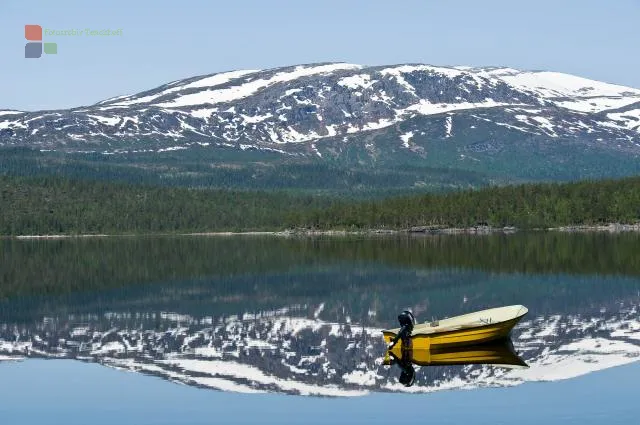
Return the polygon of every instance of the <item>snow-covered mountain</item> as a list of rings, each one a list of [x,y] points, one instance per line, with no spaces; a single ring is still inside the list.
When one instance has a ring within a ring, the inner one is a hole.
[[[446,389],[517,385],[524,382],[566,379],[605,368],[640,360],[640,323],[638,305],[622,303],[615,311],[596,309],[590,314],[535,316],[523,322],[513,331],[514,348],[530,367],[513,369],[491,366],[432,366],[418,368],[415,386],[407,388],[398,383],[399,369],[383,365],[384,344],[379,329],[352,323],[331,323],[318,318],[325,305],[316,305],[313,317],[299,316],[311,306],[294,306],[275,311],[224,317],[196,317],[166,313],[110,313],[99,316],[92,315],[49,318],[30,326],[5,323],[0,326],[0,360],[20,360],[26,357],[67,358],[100,363],[107,366],[159,376],[172,381],[212,389],[243,392],[277,392],[293,394],[331,396],[352,396],[381,391],[429,392]]]
[[[427,142],[457,140],[459,159],[518,140],[534,143],[578,143],[584,147],[596,147],[627,154],[640,154],[640,90],[554,72],[521,71],[509,68],[446,67],[425,65],[365,66],[342,63],[324,63],[263,70],[242,70],[195,77],[172,82],[141,93],[111,98],[90,106],[61,110],[27,112],[6,110],[0,112],[0,146],[30,146],[45,149],[100,152],[161,151],[187,148],[191,146],[218,146],[275,151],[287,155],[316,157],[340,156],[350,141],[360,141],[375,156],[377,142],[372,136],[383,134],[387,142],[410,155],[425,156]]]

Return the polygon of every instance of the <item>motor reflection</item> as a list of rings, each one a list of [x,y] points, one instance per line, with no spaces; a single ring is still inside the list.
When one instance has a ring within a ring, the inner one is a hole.
[[[412,340],[408,338],[385,353],[383,364],[388,366],[397,365],[400,369],[399,382],[408,388],[414,384],[416,377],[416,371],[414,366],[439,366],[462,365],[490,365],[509,368],[528,367],[522,358],[515,352],[512,341],[510,339],[478,345],[473,345],[457,347],[444,347],[427,350],[423,349],[413,349]]]

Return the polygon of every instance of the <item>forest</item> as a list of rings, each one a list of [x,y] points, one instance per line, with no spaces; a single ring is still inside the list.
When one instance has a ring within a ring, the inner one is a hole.
[[[234,231],[271,231],[291,229],[340,230],[407,229],[418,226],[463,227],[482,225],[497,227],[512,226],[522,229],[543,228],[558,226],[640,222],[640,177],[611,180],[526,184],[363,200],[323,195],[299,194],[274,190],[263,191],[169,187],[77,179],[54,176],[25,177],[17,176],[0,176],[0,235],[89,234],[144,234]]]
[[[294,214],[294,223],[322,229],[333,228],[378,228],[405,229],[416,226],[466,227],[480,225],[498,227],[512,226],[522,229],[545,228],[572,225],[590,225],[612,223],[636,223],[640,221],[640,177],[613,180],[583,181],[568,183],[546,183],[526,184],[458,191],[441,194],[415,195],[389,199],[337,204],[323,210],[307,211]]]

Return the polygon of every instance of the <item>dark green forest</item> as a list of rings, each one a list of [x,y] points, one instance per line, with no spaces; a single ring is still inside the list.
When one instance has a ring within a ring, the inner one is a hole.
[[[640,222],[640,178],[564,183],[528,184],[435,194],[425,194],[382,199],[361,200],[285,192],[212,189],[195,189],[97,181],[50,176],[30,177],[0,176],[0,235],[69,234],[134,234],[303,229],[330,230],[406,229],[417,226],[467,227],[480,224],[498,227],[511,226],[526,229],[578,224],[635,223]]]
[[[36,234],[94,234],[99,233],[118,234],[216,231],[269,230],[281,229],[285,223],[285,215],[291,211],[313,209],[329,205],[330,201],[325,198],[274,193],[225,190],[206,190],[138,185],[69,179],[48,176],[34,178],[0,177],[0,234],[7,235]]]
[[[548,183],[526,184],[446,193],[403,197],[392,199],[366,201],[355,203],[340,203],[323,210],[305,211],[295,215],[294,223],[320,228],[381,228],[404,229],[416,226],[466,227],[480,225],[487,225],[497,227],[514,226],[522,229],[543,228],[570,225],[590,225],[610,223],[640,223],[640,177],[615,180],[585,181],[570,183]]]
[[[438,168],[406,165],[402,167],[366,166],[347,166],[343,164],[296,158],[283,158],[279,155],[229,149],[213,149],[197,148],[181,151],[160,152],[153,155],[136,153],[107,155],[95,153],[42,152],[27,148],[0,148],[0,175],[28,177],[64,176],[73,179],[114,182],[141,185],[214,189],[282,191],[298,194],[324,194],[353,198],[382,198],[391,195],[445,191],[463,188],[487,186],[491,183],[505,183],[510,180],[476,172],[444,167]]]

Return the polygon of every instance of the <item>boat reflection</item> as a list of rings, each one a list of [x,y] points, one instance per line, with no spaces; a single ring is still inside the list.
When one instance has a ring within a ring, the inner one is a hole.
[[[408,387],[414,385],[416,374],[414,365],[421,366],[479,365],[491,365],[512,368],[529,367],[515,351],[511,339],[505,339],[500,341],[476,345],[457,347],[444,347],[428,349],[413,349],[410,339],[407,343],[396,345],[393,349],[386,352],[383,363],[385,365],[398,365],[401,370],[398,382]]]

